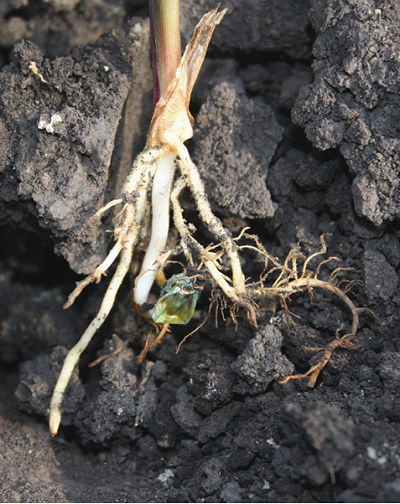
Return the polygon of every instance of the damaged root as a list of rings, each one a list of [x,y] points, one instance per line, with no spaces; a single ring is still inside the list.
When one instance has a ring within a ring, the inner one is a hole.
[[[350,280],[336,281],[338,274],[347,271],[355,271],[354,268],[336,268],[330,275],[327,281],[318,278],[322,266],[332,261],[341,261],[336,257],[330,257],[320,262],[314,272],[306,268],[311,260],[318,256],[325,254],[327,249],[324,235],[320,236],[321,249],[315,253],[307,257],[300,253],[298,245],[290,251],[283,265],[280,265],[278,261],[270,256],[262,246],[258,239],[253,236],[246,236],[256,241],[257,249],[265,258],[265,265],[272,261],[273,267],[268,271],[264,272],[258,285],[253,288],[253,294],[257,299],[265,297],[270,298],[278,297],[287,314],[288,310],[286,300],[293,294],[306,291],[312,296],[314,288],[322,289],[336,295],[347,307],[351,314],[351,322],[350,331],[343,336],[338,337],[339,329],[335,338],[323,348],[314,349],[322,352],[321,359],[305,373],[288,376],[280,383],[284,384],[293,379],[309,377],[308,383],[310,387],[314,386],[319,375],[322,370],[330,360],[333,352],[337,348],[343,348],[352,349],[356,348],[357,334],[359,323],[359,314],[364,312],[370,314],[376,318],[372,311],[365,308],[360,308],[356,306],[347,294],[358,281]],[[264,282],[269,273],[279,271],[278,277],[270,287],[265,287]],[[297,262],[300,258],[303,262],[301,273],[299,277]],[[346,286],[341,288],[342,284]]]
[[[245,277],[241,268],[237,245],[223,225],[221,221],[216,217],[212,211],[205,191],[204,186],[197,168],[192,161],[186,148],[182,143],[175,146],[178,157],[178,162],[182,175],[191,191],[196,203],[201,219],[212,233],[221,243],[230,261],[232,273],[232,281],[233,287],[237,295],[245,294],[246,290],[245,283]]]
[[[284,380],[283,380],[278,383],[285,384],[294,379],[299,379],[309,377],[308,384],[309,387],[314,387],[317,379],[321,371],[328,363],[331,359],[333,351],[337,348],[356,349],[355,334],[350,333],[338,338],[338,331],[335,339],[322,348],[309,348],[309,350],[318,351],[322,351],[322,355],[318,362],[309,369],[306,373],[287,376]]]
[[[171,194],[171,201],[173,210],[174,224],[180,235],[182,249],[189,264],[193,264],[193,256],[190,249],[194,250],[201,260],[198,269],[205,269],[213,282],[219,287],[234,306],[243,308],[247,314],[247,318],[253,326],[257,327],[258,308],[256,302],[247,295],[244,275],[241,268],[237,245],[224,228],[220,220],[212,213],[196,166],[191,162],[191,169],[182,170],[182,177],[178,179]],[[212,247],[204,247],[194,238],[183,216],[183,211],[179,201],[180,192],[188,185],[196,201],[200,215],[216,238],[224,239],[222,243]],[[224,253],[228,254],[232,272],[232,280],[221,271],[221,257]],[[190,173],[193,186],[186,179],[185,174]],[[223,251],[215,252],[211,250],[223,246]],[[182,158],[178,163],[180,167],[184,166]],[[197,177],[199,182],[197,186]]]
[[[138,363],[142,363],[146,356],[148,352],[154,348],[161,342],[164,337],[169,331],[169,324],[163,324],[157,336],[151,342],[152,336],[152,332],[149,332],[149,333],[146,338],[145,345],[138,357]]]

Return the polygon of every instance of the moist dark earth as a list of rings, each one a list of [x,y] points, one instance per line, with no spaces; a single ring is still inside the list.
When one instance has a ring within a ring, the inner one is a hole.
[[[320,249],[320,234],[327,233],[328,255],[342,260],[320,268],[323,279],[338,265],[344,267],[343,278],[356,281],[349,296],[358,306],[370,308],[377,317],[361,313],[356,350],[337,349],[312,389],[304,379],[279,384],[286,375],[305,372],[318,356],[316,350],[335,338],[336,330],[349,331],[350,314],[338,298],[314,290],[293,296],[289,303],[290,321],[279,302],[265,306],[254,329],[240,313],[236,325],[225,311],[215,325],[214,312],[176,353],[178,342],[206,318],[211,290],[205,286],[195,319],[186,326],[176,327],[141,365],[136,361],[151,326],[134,311],[131,300],[134,273],[122,287],[110,317],[84,354],[65,397],[61,432],[52,440],[47,428],[48,403],[64,357],[96,312],[108,280],[87,289],[72,309],[61,309],[75,282],[100,262],[111,245],[112,216],[96,221],[89,217],[118,194],[135,156],[143,148],[152,108],[147,2],[115,0],[0,0],[0,211],[1,237],[0,266],[0,497],[1,501],[86,502],[162,501],[169,502],[394,502],[400,500],[400,348],[398,271],[400,263],[400,140],[400,5],[398,0],[225,0],[228,13],[216,30],[204,68],[193,93],[191,109],[196,122],[190,147],[215,212],[235,236],[248,225],[271,255],[283,260],[297,242],[306,256]],[[200,16],[215,6],[212,0],[181,0],[182,42],[187,41]],[[187,192],[183,202],[185,217],[198,227],[197,236],[205,246],[213,239],[198,220],[194,203]],[[241,252],[246,276],[257,280],[264,267],[264,259],[249,249]],[[91,369],[87,364],[135,336],[132,342],[116,356]],[[309,264],[315,270],[321,257]]]

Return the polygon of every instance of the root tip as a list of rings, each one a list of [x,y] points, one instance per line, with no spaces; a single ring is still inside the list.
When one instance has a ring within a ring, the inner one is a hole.
[[[61,421],[61,413],[58,409],[57,411],[54,411],[50,412],[49,421],[49,428],[51,436],[53,437],[57,435],[58,431]]]

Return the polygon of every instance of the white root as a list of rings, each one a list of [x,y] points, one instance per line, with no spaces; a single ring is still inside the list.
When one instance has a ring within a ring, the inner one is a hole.
[[[123,201],[120,197],[120,199],[116,199],[111,201],[107,204],[98,210],[91,218],[92,219],[97,219],[99,218],[106,212],[111,208],[113,208],[113,207],[123,203]]]
[[[130,268],[134,246],[137,242],[141,223],[145,212],[147,191],[151,179],[153,162],[158,156],[152,148],[150,151],[145,151],[138,157],[123,189],[124,197],[129,200],[135,194],[134,201],[126,204],[123,229],[129,222],[130,226],[126,233],[126,239],[121,245],[122,249],[118,265],[105,294],[99,310],[97,314],[84,332],[80,339],[68,353],[54,389],[50,405],[49,418],[50,435],[55,436],[58,431],[62,416],[61,409],[64,394],[81,354],[86,348],[97,331],[107,318],[114,304],[116,296],[123,281]],[[107,257],[117,257],[112,253]]]
[[[146,195],[147,190],[150,180],[153,175],[155,162],[162,154],[163,150],[159,148],[153,148],[142,151],[136,158],[131,171],[122,189],[123,198],[114,200],[98,211],[94,217],[102,215],[105,211],[119,203],[125,203],[121,215],[123,215],[122,224],[116,227],[114,233],[117,237],[117,241],[103,262],[90,274],[77,284],[76,288],[70,294],[67,301],[64,306],[64,309],[69,308],[84,289],[87,286],[93,282],[99,283],[103,275],[105,275],[108,269],[116,259],[121,252],[126,235],[133,224],[134,213],[127,210],[131,207],[135,207],[137,199]]]
[[[236,244],[230,236],[220,220],[216,217],[212,211],[201,179],[197,168],[191,159],[187,149],[183,143],[177,142],[174,147],[178,157],[177,158],[180,170],[186,181],[196,202],[196,204],[202,220],[207,225],[209,230],[221,241],[231,263],[233,288],[236,294],[242,294],[246,293],[245,278],[241,266]]]
[[[181,237],[181,246],[184,254],[187,260],[192,267],[194,264],[192,254],[188,247],[187,240],[192,238],[190,231],[184,219],[183,215],[183,211],[181,206],[179,202],[179,197],[182,191],[186,188],[186,184],[184,179],[181,176],[175,183],[173,188],[171,192],[171,202],[173,211],[173,215],[174,225]]]
[[[136,229],[132,228],[127,237],[125,247],[121,253],[120,261],[107,289],[100,308],[97,314],[85,331],[78,342],[68,353],[66,357],[55,387],[53,393],[50,405],[49,420],[50,435],[54,436],[57,434],[61,420],[61,406],[65,392],[75,367],[82,353],[87,347],[94,335],[104,322],[108,316],[113,306],[116,295],[124,278],[129,270],[132,257],[133,246],[137,233]]]
[[[118,291],[130,267],[134,246],[138,243],[140,229],[146,209],[147,192],[152,179],[152,225],[151,238],[135,288],[134,299],[139,306],[145,303],[155,278],[168,237],[170,196],[176,159],[184,180],[194,197],[201,218],[209,229],[220,242],[230,260],[232,275],[232,282],[219,271],[217,256],[199,244],[190,234],[189,228],[184,221],[178,199],[179,192],[184,187],[182,182],[176,187],[174,212],[175,224],[181,235],[183,249],[191,264],[192,257],[184,239],[189,236],[196,245],[206,269],[224,292],[235,304],[245,307],[251,320],[256,323],[255,309],[246,299],[245,278],[241,268],[237,245],[212,211],[199,174],[183,142],[192,136],[192,118],[188,109],[192,89],[201,67],[212,33],[227,10],[218,12],[218,5],[214,10],[205,15],[197,26],[178,67],[175,78],[157,104],[149,130],[145,149],[137,158],[121,192],[121,198],[111,202],[97,212],[96,217],[100,217],[104,212],[118,204],[125,205],[116,219],[114,231],[116,242],[106,258],[88,277],[78,284],[70,296],[66,306],[70,306],[85,287],[93,281],[98,282],[119,255],[119,263],[104,296],[100,309],[75,346],[68,352],[51,399],[49,419],[50,431],[53,436],[57,433],[61,420],[61,407],[64,394],[80,356],[110,313]]]
[[[165,247],[167,241],[169,229],[169,214],[170,194],[175,168],[175,155],[171,153],[165,154],[156,161],[156,169],[153,180],[152,191],[152,217],[151,238],[143,262],[140,275],[137,277],[134,293],[134,301],[140,306],[147,301],[147,297],[154,282],[159,265],[158,260]]]
[[[199,253],[206,269],[207,269],[212,277],[228,298],[233,302],[240,303],[240,300],[234,287],[231,286],[218,268],[215,256],[206,249],[192,237],[187,225],[184,220],[182,208],[179,202],[179,196],[181,192],[186,186],[185,179],[181,178],[176,181],[174,189],[171,194],[171,200],[173,209],[174,223],[181,237],[181,242],[182,248],[189,262],[193,263],[192,255],[187,245],[187,241],[191,243]]]

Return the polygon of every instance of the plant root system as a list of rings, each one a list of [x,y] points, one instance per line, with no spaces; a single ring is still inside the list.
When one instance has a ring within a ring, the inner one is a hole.
[[[310,261],[326,253],[325,237],[321,235],[321,249],[307,258],[300,253],[298,245],[292,249],[283,264],[269,255],[257,237],[243,230],[235,239],[212,210],[198,170],[184,144],[192,135],[192,118],[188,110],[191,92],[203,61],[213,31],[226,11],[218,12],[218,7],[203,17],[184,53],[174,79],[156,105],[148,134],[146,147],[136,159],[122,190],[121,198],[112,201],[96,213],[97,218],[116,205],[123,205],[115,220],[114,231],[115,243],[108,255],[94,271],[78,284],[69,297],[65,307],[70,307],[85,287],[93,282],[98,283],[118,257],[119,262],[109,284],[99,311],[75,346],[69,351],[56,384],[50,406],[49,425],[52,436],[57,433],[61,420],[61,405],[66,388],[80,356],[111,311],[118,291],[130,267],[134,248],[138,246],[143,231],[151,239],[141,271],[136,280],[134,300],[140,306],[145,303],[155,277],[162,269],[169,256],[182,251],[188,264],[197,271],[202,281],[211,283],[215,296],[226,298],[232,319],[236,321],[238,312],[243,310],[250,324],[256,327],[263,298],[278,299],[288,314],[287,302],[293,294],[307,291],[311,294],[316,288],[325,290],[337,296],[350,310],[352,318],[350,331],[342,337],[337,337],[323,349],[321,360],[305,373],[287,377],[282,384],[292,379],[310,376],[309,383],[313,387],[320,372],[329,361],[335,348],[354,348],[361,309],[356,307],[347,294],[353,283],[336,281],[343,268],[336,268],[327,281],[319,279],[321,266],[338,258],[331,257],[320,262],[315,271],[309,269]],[[185,221],[179,197],[184,188],[188,188],[197,208],[200,219],[218,244],[203,246],[193,235],[194,225]],[[265,266],[258,282],[246,281],[240,261],[240,250],[253,249],[264,258]],[[179,247],[172,250],[165,250],[168,228],[170,203],[172,207],[174,225],[180,236]],[[139,357],[141,363],[148,351],[159,344],[169,329],[169,324],[164,324],[154,340],[151,333],[147,336],[145,346]],[[151,189],[153,221],[151,232],[144,225],[148,196]],[[156,224],[161,218],[164,222],[161,236]],[[173,179],[175,170],[179,173],[174,183]],[[242,239],[250,243],[239,245]]]

